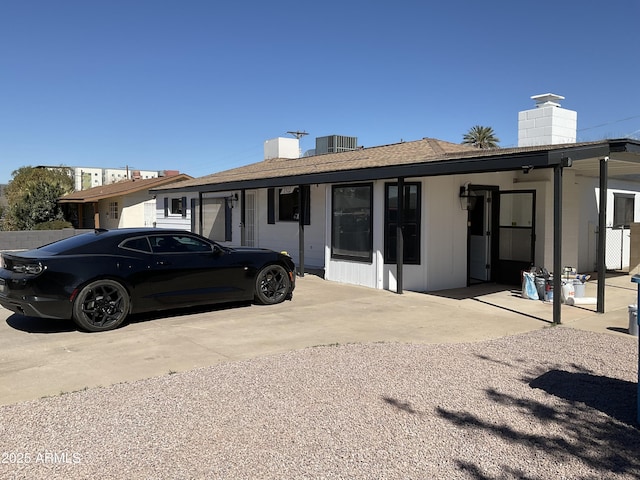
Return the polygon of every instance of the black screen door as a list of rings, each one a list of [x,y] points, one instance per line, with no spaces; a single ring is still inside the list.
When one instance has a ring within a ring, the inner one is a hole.
[[[499,192],[498,248],[498,256],[494,271],[496,282],[511,285],[521,285],[521,271],[528,270],[534,264],[535,248],[535,191],[531,190],[523,191],[505,191]]]

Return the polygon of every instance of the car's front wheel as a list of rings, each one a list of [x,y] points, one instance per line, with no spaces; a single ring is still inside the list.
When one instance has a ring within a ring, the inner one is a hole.
[[[129,312],[130,300],[127,290],[119,282],[107,279],[93,281],[81,289],[75,300],[73,308],[73,319],[78,326],[87,331],[94,332],[116,329],[125,319]]]
[[[285,300],[290,293],[291,281],[289,274],[285,268],[280,265],[268,265],[259,271],[255,283],[255,297],[258,302],[264,304],[276,304]]]

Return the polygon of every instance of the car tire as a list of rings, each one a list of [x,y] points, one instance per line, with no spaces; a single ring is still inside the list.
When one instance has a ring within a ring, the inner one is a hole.
[[[75,299],[73,307],[73,319],[76,324],[83,329],[92,332],[97,332],[115,329],[123,323],[129,312],[130,304],[129,294],[123,285],[116,281],[107,279],[92,282],[83,287]]]
[[[280,303],[286,299],[290,293],[291,283],[289,272],[281,265],[274,264],[266,266],[259,271],[256,277],[255,284],[255,297],[256,301],[262,304],[268,305]]]

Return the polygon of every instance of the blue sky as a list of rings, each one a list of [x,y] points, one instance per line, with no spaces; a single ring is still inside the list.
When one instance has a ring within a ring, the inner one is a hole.
[[[315,148],[315,137],[335,134],[357,136],[361,146],[373,146],[431,137],[458,143],[472,125],[492,126],[504,147],[517,145],[517,111],[533,108],[532,95],[550,92],[565,96],[562,106],[578,112],[578,140],[594,140],[632,136],[640,139],[640,27],[640,3],[636,0],[484,1],[449,0],[445,2],[357,0],[311,2],[271,0],[232,2],[193,0],[0,0],[0,183],[7,183],[13,170],[26,165],[96,166],[154,170],[175,169],[196,177],[262,160],[264,141],[299,129],[310,133],[300,143],[303,150]]]

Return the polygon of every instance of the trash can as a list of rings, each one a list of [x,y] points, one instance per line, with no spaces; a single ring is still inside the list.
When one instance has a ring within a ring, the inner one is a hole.
[[[577,298],[581,298],[585,297],[586,284],[581,281],[576,279],[577,280],[573,280],[574,293],[574,297]]]
[[[639,328],[637,317],[637,305],[629,305],[628,308],[629,318],[629,322],[628,333],[634,336],[638,336],[638,326]]]
[[[545,300],[546,281],[545,277],[541,276],[535,276],[535,284],[538,295],[539,300]]]

